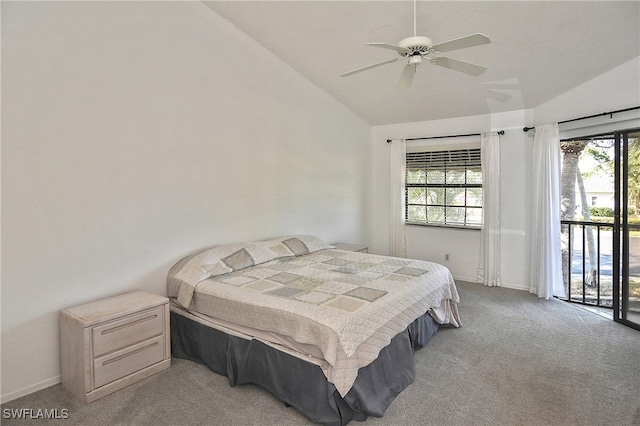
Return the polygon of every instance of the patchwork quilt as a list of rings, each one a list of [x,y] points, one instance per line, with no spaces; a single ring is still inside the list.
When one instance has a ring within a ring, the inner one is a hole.
[[[184,258],[169,271],[167,292],[181,305],[189,310],[243,326],[273,333],[304,345],[311,345],[318,348],[327,364],[323,371],[342,396],[346,395],[356,378],[358,369],[371,363],[394,336],[403,331],[416,319],[432,309],[438,308],[437,321],[458,327],[461,323],[456,306],[460,299],[453,279],[447,267],[429,262],[338,250],[311,236],[294,236],[260,242],[238,243],[214,247]]]

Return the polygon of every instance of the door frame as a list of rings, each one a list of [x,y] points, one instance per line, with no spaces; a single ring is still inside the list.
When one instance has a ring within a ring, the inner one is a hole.
[[[640,330],[640,323],[634,322],[628,318],[629,300],[629,269],[630,241],[629,236],[630,232],[628,220],[628,181],[629,169],[628,165],[629,151],[629,134],[634,133],[640,133],[640,128],[615,132],[614,185],[614,218],[613,241],[613,320],[636,329]]]

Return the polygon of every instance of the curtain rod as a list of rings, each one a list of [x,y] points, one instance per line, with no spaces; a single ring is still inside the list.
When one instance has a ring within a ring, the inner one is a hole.
[[[599,117],[609,115],[611,119],[614,114],[633,110],[640,109],[640,105],[635,107],[632,107],[603,113],[586,116],[568,120],[558,122],[558,124],[562,124],[581,120]],[[523,130],[525,132],[535,129],[535,127],[524,127]]]
[[[471,134],[463,134],[453,135],[437,136],[425,137],[409,138],[403,139],[406,141],[424,140],[433,139],[455,138],[457,137],[480,136],[483,134],[479,133],[473,133]],[[500,135],[504,135],[504,130],[501,130],[496,132]],[[387,139],[387,143],[393,142],[392,141],[392,139]]]

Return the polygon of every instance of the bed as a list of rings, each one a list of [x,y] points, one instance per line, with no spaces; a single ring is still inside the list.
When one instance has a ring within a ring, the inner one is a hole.
[[[263,241],[226,244],[199,251],[183,258],[170,269],[167,282],[171,306],[172,356],[205,364],[213,371],[228,377],[231,386],[252,383],[262,387],[315,422],[330,425],[343,425],[353,420],[362,422],[369,416],[382,416],[395,397],[415,380],[413,352],[426,344],[442,324],[459,328],[460,319],[457,307],[459,299],[455,283],[448,269],[441,265],[428,262],[340,250],[311,235],[297,235]]]

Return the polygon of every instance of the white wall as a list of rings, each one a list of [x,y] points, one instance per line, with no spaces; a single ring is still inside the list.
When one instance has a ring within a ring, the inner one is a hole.
[[[534,112],[535,122],[530,125],[551,123],[611,111],[633,107],[640,105],[640,56],[615,68],[608,72],[578,86],[535,108]]]
[[[372,183],[376,190],[372,198],[373,207],[372,218],[372,237],[371,252],[389,255],[388,211],[389,167],[388,163],[389,145],[385,141],[390,138],[406,138],[476,133],[495,130],[505,130],[505,134],[501,136],[502,197],[502,278],[504,287],[526,289],[524,272],[527,268],[528,248],[527,234],[528,214],[527,191],[529,184],[528,163],[527,159],[530,155],[530,142],[522,129],[529,119],[529,115],[525,110],[515,112],[381,126],[375,126],[372,131],[373,167]],[[480,232],[476,230],[465,230],[413,225],[406,227],[408,257],[441,263],[448,267],[457,280],[477,281],[480,246]],[[459,139],[442,139],[431,142],[435,144],[459,143]],[[413,144],[425,142],[407,142],[408,149]],[[445,254],[450,254],[450,260],[445,262]]]
[[[202,4],[193,2],[2,2],[2,396],[3,402],[59,381],[58,312],[62,308],[139,288],[164,295],[167,269],[187,252],[216,243],[267,238],[282,234],[313,233],[328,241],[367,242],[369,225],[370,126]]]
[[[534,132],[523,133],[522,127],[556,122],[640,105],[640,56],[533,109],[460,118],[407,123],[372,127],[372,183],[376,190],[372,196],[372,235],[371,252],[389,255],[388,209],[389,180],[388,163],[389,147],[385,140],[391,138],[404,138],[475,133],[493,130],[506,130],[501,138],[502,270],[502,285],[506,287],[528,290],[530,232],[529,227],[531,206],[529,201],[531,160],[531,150]],[[480,246],[480,236],[478,231],[412,226],[406,226],[408,257],[438,262],[448,266],[456,279],[476,281]],[[450,261],[444,261],[445,252],[450,254]]]

